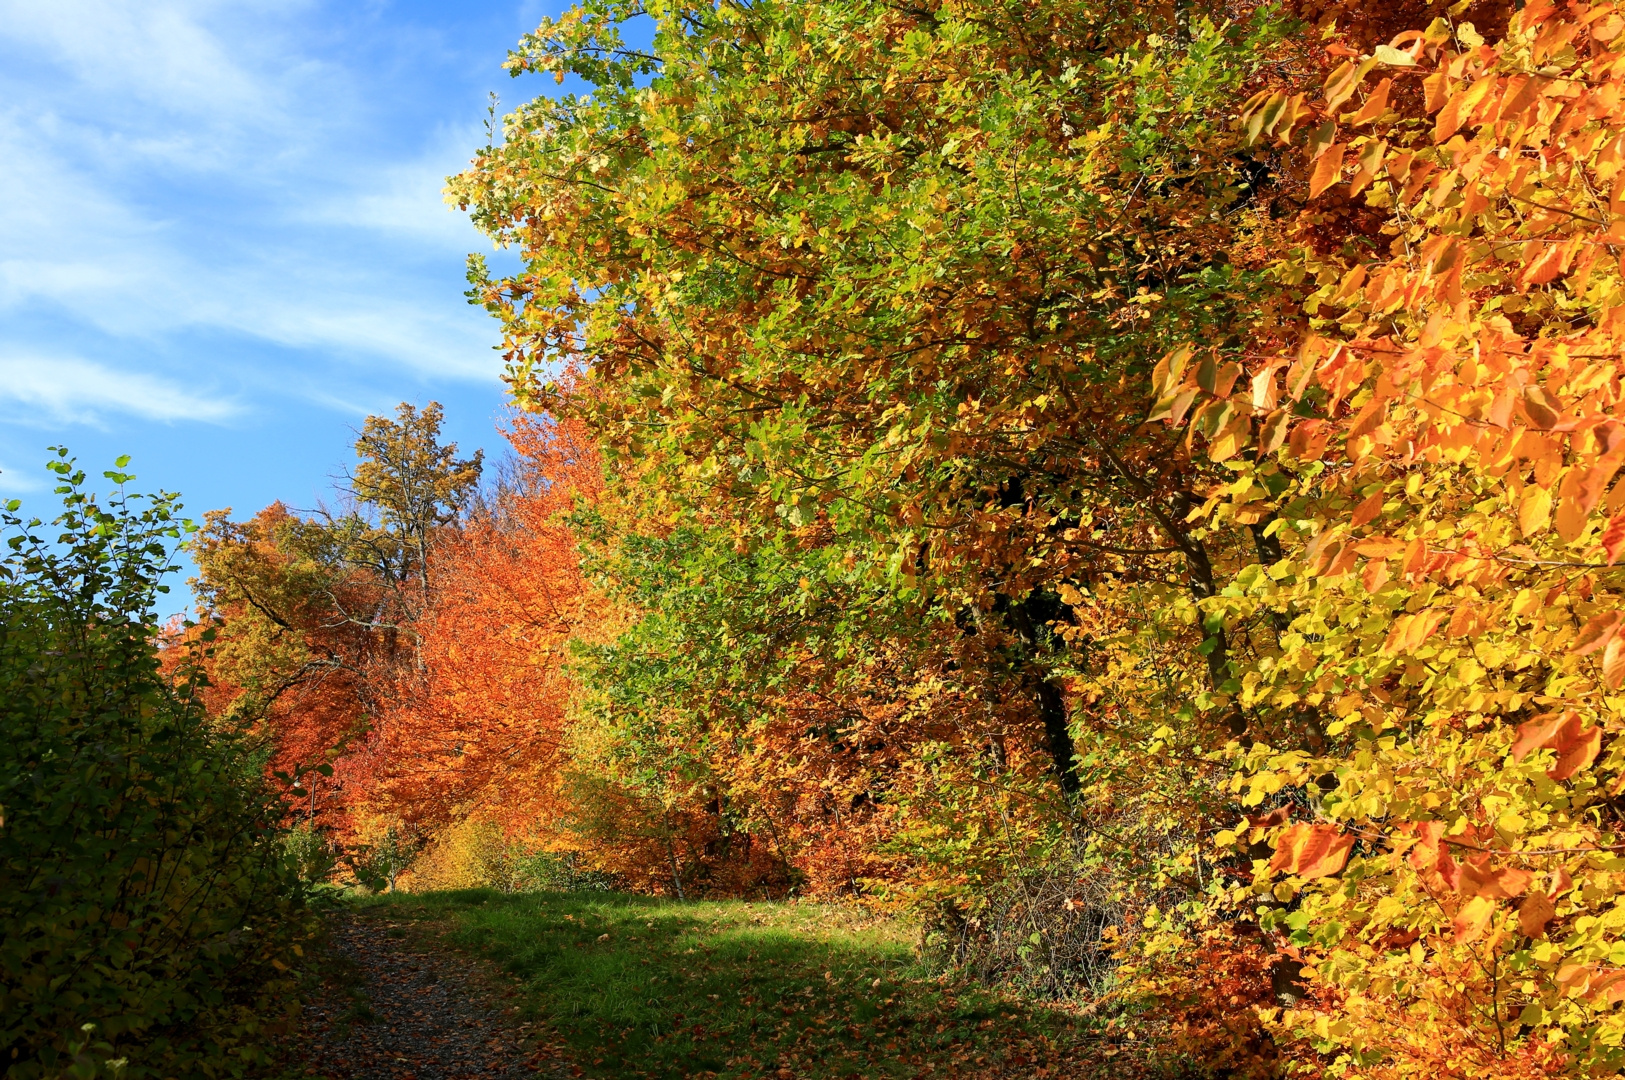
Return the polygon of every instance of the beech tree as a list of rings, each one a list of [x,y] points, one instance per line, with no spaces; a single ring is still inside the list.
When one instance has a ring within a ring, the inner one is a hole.
[[[596,83],[591,98],[537,99],[509,118],[504,139],[451,187],[487,231],[527,252],[525,271],[495,282],[474,262],[475,291],[507,325],[516,392],[529,406],[583,418],[603,437],[607,459],[669,515],[679,506],[738,531],[745,545],[783,528],[826,527],[840,574],[884,580],[930,612],[1000,636],[1041,723],[1057,780],[1075,791],[1069,718],[1053,658],[1062,591],[1107,575],[1180,575],[1199,598],[1217,593],[1224,538],[1204,539],[1184,524],[1207,467],[1146,418],[1136,389],[1169,341],[1185,338],[1256,340],[1274,332],[1261,273],[1226,257],[1257,214],[1222,111],[1261,48],[1281,32],[1267,17],[1227,25],[1153,4],[916,11],[867,4],[841,11],[790,5],[686,12],[659,19],[652,55],[622,49],[617,24],[640,8],[607,3],[580,8],[525,41],[509,68],[573,73]],[[534,374],[559,361],[582,364],[581,383],[562,395]],[[1225,632],[1213,630],[1204,663],[1215,690],[1227,680]]]
[[[205,618],[220,625],[209,671],[216,710],[255,724],[271,749],[270,765],[314,820],[347,827],[349,809],[370,781],[348,751],[360,743],[388,705],[401,664],[420,663],[421,635],[417,625],[431,605],[434,545],[455,526],[478,486],[483,454],[460,460],[456,445],[439,443],[442,409],[433,401],[421,411],[403,402],[395,420],[368,416],[355,443],[357,465],[344,476],[347,507],[301,515],[278,502],[244,523],[232,522],[229,510],[211,512],[190,547],[200,575],[191,582]],[[328,779],[341,757],[339,775]]]
[[[587,424],[603,446],[624,549],[696,528],[746,558],[773,551],[851,597],[873,589],[924,623],[988,640],[986,672],[1023,691],[1069,817],[1126,800],[1166,838],[1147,881],[1140,985],[1212,1039],[1230,1039],[1226,1066],[1374,1075],[1600,1075],[1620,1067],[1625,966],[1618,935],[1617,692],[1625,673],[1614,565],[1625,543],[1618,451],[1621,26],[1612,4],[1375,4],[1320,4],[780,4],[688,8],[601,2],[582,5],[523,41],[508,67],[586,79],[593,93],[528,102],[449,190],[492,236],[524,253],[523,269],[500,279],[472,261],[473,295],[503,321],[518,401]],[[758,708],[768,696],[700,649],[698,667]],[[1114,737],[1138,748],[1133,767],[1096,775],[1087,765]],[[649,49],[627,49],[619,27],[646,14],[656,27]],[[1170,990],[1169,971],[1215,989],[1199,1006]],[[725,644],[739,622],[719,603],[714,640]]]

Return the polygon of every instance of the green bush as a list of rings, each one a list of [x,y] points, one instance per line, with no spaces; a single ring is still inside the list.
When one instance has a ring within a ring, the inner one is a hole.
[[[61,450],[51,464],[65,508],[47,538],[41,522],[20,520],[13,500],[3,518],[12,535],[0,570],[0,1064],[7,1078],[232,1076],[246,1074],[265,1061],[266,1019],[298,1001],[291,970],[312,925],[297,878],[277,838],[283,810],[261,781],[259,767],[238,733],[213,729],[198,699],[199,680],[178,644],[166,654],[155,606],[186,528],[174,496],[125,496],[126,474],[108,472],[118,490],[105,506],[85,491],[85,476]]]

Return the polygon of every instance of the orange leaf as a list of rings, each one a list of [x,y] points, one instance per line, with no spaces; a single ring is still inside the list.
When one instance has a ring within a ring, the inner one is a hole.
[[[1616,635],[1608,643],[1604,651],[1602,666],[1603,682],[1611,689],[1618,689],[1622,682],[1625,682],[1625,640]]]
[[[1553,243],[1531,241],[1520,280],[1527,285],[1540,285],[1551,281],[1565,271],[1573,252],[1573,243],[1568,241]]]
[[[1559,490],[1562,497],[1574,500],[1582,512],[1588,514],[1596,507],[1606,490],[1609,481],[1617,470],[1619,462],[1606,457],[1596,465],[1588,468],[1573,467],[1565,474]]]
[[[1284,805],[1264,814],[1246,816],[1249,826],[1256,828],[1267,828],[1285,824],[1290,819],[1291,805]]]
[[[1587,989],[1596,970],[1595,965],[1575,963],[1568,963],[1560,966],[1556,974],[1556,981],[1564,990],[1582,993]]]
[[[1382,536],[1375,536],[1360,542],[1355,546],[1359,554],[1372,558],[1391,558],[1400,554],[1406,550],[1406,544],[1400,540]]]
[[[1578,722],[1576,714],[1569,712],[1559,714],[1545,714],[1523,724],[1517,728],[1517,736],[1510,751],[1515,761],[1521,761],[1528,753],[1551,744],[1564,724],[1571,721]]]
[[[1317,460],[1323,455],[1330,430],[1325,421],[1311,419],[1302,421],[1292,428],[1288,444],[1292,456],[1307,461]]]
[[[1342,833],[1336,826],[1316,824],[1300,824],[1283,829],[1277,841],[1277,848],[1270,864],[1270,870],[1283,871],[1308,879],[1334,875],[1342,871],[1354,841],[1353,836]]]
[[[1512,868],[1490,869],[1487,864],[1489,856],[1485,856],[1475,862],[1470,862],[1462,868],[1458,889],[1464,896],[1484,896],[1493,899],[1509,899],[1523,894],[1535,877],[1531,872]]]
[[[1433,113],[1442,108],[1446,102],[1449,91],[1449,82],[1445,72],[1439,71],[1423,80],[1424,100],[1426,112]]]
[[[1471,634],[1479,626],[1478,611],[1477,606],[1469,602],[1459,606],[1456,610],[1447,629],[1448,635],[1453,638],[1457,638]]]
[[[1544,936],[1546,926],[1557,913],[1552,899],[1542,893],[1537,892],[1529,895],[1519,907],[1518,915],[1521,929],[1524,935],[1531,938],[1538,938]]]
[[[1416,617],[1411,615],[1401,615],[1394,620],[1381,651],[1384,655],[1395,655],[1401,651],[1410,626]]]
[[[1585,995],[1592,1003],[1603,1006],[1608,1006],[1625,999],[1625,969],[1602,969],[1594,974]]]
[[[1425,821],[1414,824],[1419,839],[1407,855],[1407,859],[1415,869],[1424,870],[1433,865],[1438,859],[1441,853],[1446,824],[1440,821]]]
[[[1317,159],[1310,183],[1310,197],[1314,198],[1340,179],[1346,147],[1342,144],[1335,144]]]
[[[1488,896],[1479,895],[1474,897],[1463,906],[1454,921],[1455,936],[1453,941],[1457,944],[1464,944],[1476,940],[1484,935],[1495,912],[1496,902]]]
[[[1412,652],[1422,647],[1437,628],[1438,624],[1444,619],[1445,611],[1435,609],[1416,614],[1412,619],[1404,634],[1402,645],[1403,651]]]
[[[1515,73],[1506,79],[1506,88],[1497,117],[1500,121],[1510,121],[1517,117],[1539,98],[1542,87],[1548,82],[1544,79]]]
[[[1617,559],[1622,549],[1625,549],[1625,509],[1611,517],[1602,535],[1600,541],[1607,555],[1607,561],[1611,566]]]
[[[1393,82],[1392,78],[1384,78],[1367,98],[1361,109],[1349,122],[1354,126],[1362,125],[1378,118],[1388,109],[1388,96]]]
[[[1556,751],[1557,761],[1546,773],[1553,780],[1563,780],[1590,766],[1600,751],[1601,727],[1585,728],[1579,715],[1571,710],[1558,714],[1546,714],[1524,724],[1517,729],[1518,735],[1511,749],[1512,756],[1519,761],[1533,750],[1549,747]]]
[[[1324,83],[1326,98],[1326,110],[1328,114],[1335,112],[1353,94],[1364,78],[1376,64],[1375,58],[1365,60],[1357,66],[1347,61],[1332,71]]]
[[[1356,528],[1363,526],[1381,514],[1385,497],[1384,492],[1378,491],[1365,499],[1354,510],[1351,520],[1351,525]]]
[[[1548,772],[1550,779],[1564,780],[1587,768],[1594,762],[1600,751],[1601,728],[1596,726],[1581,730],[1577,718],[1572,728],[1566,727],[1553,747],[1558,752],[1558,761]]]
[[[1571,655],[1584,656],[1604,646],[1612,640],[1618,629],[1622,619],[1622,613],[1618,611],[1600,613],[1592,617],[1582,628],[1570,651]]]
[[[1390,569],[1386,560],[1374,560],[1369,562],[1362,576],[1362,583],[1366,591],[1373,594],[1377,592],[1390,579]]]

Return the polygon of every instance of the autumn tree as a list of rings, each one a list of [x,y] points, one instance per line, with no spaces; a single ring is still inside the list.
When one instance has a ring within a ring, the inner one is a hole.
[[[458,459],[456,443],[442,445],[439,440],[444,411],[438,402],[430,402],[421,412],[407,402],[398,407],[395,420],[369,415],[354,445],[359,463],[345,475],[342,491],[360,512],[334,522],[351,547],[349,558],[398,592],[416,588],[415,609],[420,612],[431,603],[433,550],[437,537],[449,526],[456,524],[479,487],[484,451],[477,451],[470,459]]]
[[[621,521],[610,545],[631,557],[675,536],[696,538],[614,571],[647,615],[604,659],[603,714],[656,749],[676,721],[690,756],[744,715],[790,715],[789,699],[757,667],[730,669],[727,648],[760,633],[787,674],[817,670],[791,593],[879,596],[932,633],[876,632],[914,660],[942,633],[978,638],[975,679],[997,678],[1006,731],[1047,754],[1064,821],[1124,792],[1167,841],[1140,895],[1161,897],[1140,952],[1172,969],[1250,982],[1204,1030],[1274,1043],[1251,1063],[1396,1076],[1611,1072],[1619,1065],[1615,699],[1625,668],[1613,566],[1625,538],[1618,471],[1619,16],[1610,5],[1345,2],[1279,8],[1212,4],[772,4],[674,9],[598,1],[575,9],[524,40],[508,67],[584,78],[593,93],[527,103],[450,189],[491,235],[525,253],[524,268],[499,280],[472,262],[473,294],[503,321],[519,401],[586,424],[602,444]],[[736,554],[752,590],[702,604],[700,551]],[[617,692],[647,685],[705,687],[678,716]],[[854,685],[861,633],[836,630],[837,686]],[[935,835],[938,853],[978,831],[965,810]],[[653,46],[626,49],[621,24],[650,14]],[[1137,749],[1129,768],[1091,770],[1112,740]]]
[[[1234,474],[1197,511],[1202,522],[1271,521],[1283,553],[1205,611],[1230,626],[1267,611],[1284,632],[1237,669],[1237,701],[1251,711],[1309,706],[1327,716],[1322,741],[1270,740],[1236,748],[1236,793],[1257,813],[1220,837],[1221,844],[1273,843],[1229,899],[1287,941],[1323,998],[1272,1019],[1280,1039],[1391,1073],[1457,1072],[1480,1076],[1612,1072],[1620,1066],[1620,947],[1613,915],[1618,867],[1618,691],[1625,669],[1615,565],[1625,533],[1619,470],[1620,286],[1619,250],[1621,17],[1610,5],[1532,3],[1498,25],[1438,17],[1358,48],[1332,38],[1319,79],[1265,85],[1240,111],[1242,137],[1278,164],[1295,205],[1274,272],[1305,315],[1297,347],[1197,353],[1211,378],[1174,354],[1154,380],[1174,423],[1193,407],[1192,438]]]
[[[371,782],[351,756],[330,780],[333,762],[361,743],[389,700],[402,663],[416,660],[421,638],[416,628],[432,598],[432,561],[438,541],[454,529],[478,485],[482,455],[459,459],[456,446],[439,443],[442,409],[432,402],[421,411],[404,403],[394,419],[368,417],[355,443],[357,465],[345,475],[345,506],[302,515],[277,503],[242,524],[231,521],[228,510],[210,513],[191,548],[200,573],[193,583],[201,611],[219,626],[211,668],[217,710],[255,721],[271,747],[270,770],[281,775],[306,806],[307,817],[349,827],[348,811]],[[299,771],[320,764],[323,772]]]
[[[373,810],[432,831],[474,813],[489,818],[517,838],[536,840],[549,833],[545,823],[558,815],[554,793],[570,698],[570,682],[565,671],[571,637],[588,638],[604,614],[579,573],[576,540],[564,519],[578,501],[591,498],[601,485],[596,452],[574,429],[519,419],[508,434],[515,451],[514,466],[502,484],[451,531],[442,532],[429,555],[435,586],[431,604],[415,625],[416,664],[399,669],[361,755],[374,780]]]
[[[1045,756],[1054,786],[1079,798],[1080,676],[1096,676],[1144,705],[1096,715],[1089,739],[1149,738],[1166,717],[1189,722],[1197,747],[1246,724],[1236,710],[1192,701],[1229,681],[1227,630],[1164,619],[1159,631],[1185,642],[1155,679],[1102,661],[1097,628],[1078,621],[1066,599],[1090,594],[1107,609],[1160,604],[1154,590],[1174,581],[1196,600],[1218,595],[1231,568],[1257,560],[1258,538],[1190,528],[1213,467],[1147,419],[1139,387],[1169,342],[1187,337],[1259,341],[1281,334],[1260,259],[1235,256],[1263,217],[1222,109],[1282,29],[1267,14],[1230,22],[1171,6],[1049,4],[1033,10],[770,5],[661,15],[652,52],[622,50],[617,23],[636,8],[603,3],[579,9],[525,41],[509,67],[577,74],[595,84],[591,98],[538,99],[509,118],[503,139],[451,186],[489,232],[526,252],[525,270],[499,281],[473,266],[475,293],[505,322],[520,400],[589,424],[642,531],[659,533],[688,519],[746,555],[785,552],[812,572],[791,574],[844,596],[884,593],[898,621],[920,627],[958,680],[993,691],[975,696],[993,740],[963,739],[960,752],[1002,764]],[[581,368],[563,393],[534,374],[561,358]],[[896,654],[903,671],[922,656],[906,645]],[[714,608],[724,643],[736,621]]]

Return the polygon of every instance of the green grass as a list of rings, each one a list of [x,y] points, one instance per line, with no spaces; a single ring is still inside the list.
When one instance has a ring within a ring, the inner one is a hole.
[[[789,1075],[801,1078],[912,1077],[928,1073],[990,1076],[1035,1074],[1035,1068],[1067,1061],[1091,1033],[1077,1017],[920,972],[912,956],[913,929],[906,924],[834,906],[758,902],[679,902],[609,893],[506,894],[474,890],[371,898],[355,902],[359,914],[442,922],[447,944],[485,954],[519,978],[527,1007],[559,1032],[588,1076],[670,1078],[714,1076],[731,1080]]]

